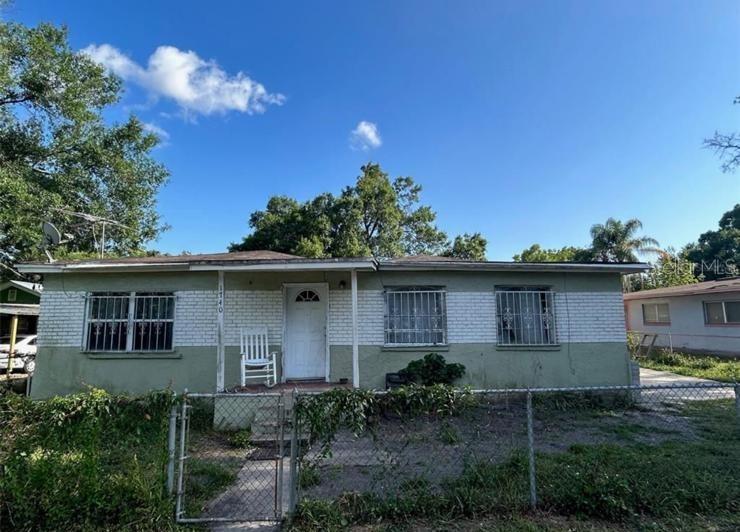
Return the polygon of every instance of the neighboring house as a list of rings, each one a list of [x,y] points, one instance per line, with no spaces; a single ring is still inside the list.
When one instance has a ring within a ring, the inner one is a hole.
[[[717,354],[740,355],[740,277],[723,280],[711,281],[679,286],[634,292],[624,295],[627,326],[630,332],[647,334],[642,344],[647,345],[653,343],[657,346],[674,348],[690,352],[709,352]]]
[[[620,275],[647,270],[644,264],[607,264],[476,262],[424,256],[390,260],[358,259],[308,259],[274,252],[256,251],[223,254],[133,258],[18,266],[21,272],[43,274],[38,359],[31,395],[39,397],[78,390],[86,384],[129,393],[164,388],[205,392],[234,388],[240,381],[240,328],[266,325],[271,349],[278,352],[279,380],[318,378],[333,383],[344,379],[358,387],[383,388],[386,375],[431,352],[440,352],[448,361],[464,363],[467,371],[462,381],[478,388],[627,384],[630,379]]]
[[[17,319],[17,337],[23,337],[36,334],[39,309],[39,302],[42,291],[41,285],[22,281],[9,281],[0,284],[0,337],[10,336],[12,322]]]

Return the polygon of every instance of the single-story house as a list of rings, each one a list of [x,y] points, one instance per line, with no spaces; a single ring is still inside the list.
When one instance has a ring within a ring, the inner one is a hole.
[[[650,345],[673,348],[688,352],[740,355],[740,278],[727,279],[634,292],[624,295],[626,318],[629,331],[640,335],[644,346]]]
[[[86,384],[130,393],[163,388],[207,392],[232,389],[241,383],[240,330],[245,327],[267,327],[270,350],[278,352],[278,380],[320,379],[331,383],[345,380],[357,387],[383,388],[387,372],[394,372],[430,352],[439,352],[449,361],[465,364],[464,382],[478,388],[628,384],[630,375],[623,307],[621,275],[647,270],[645,264],[571,263],[535,263],[464,261],[440,257],[309,259],[265,250],[222,254],[170,256],[27,264],[18,267],[23,273],[43,275],[37,368],[31,396],[42,397],[78,390]]]
[[[39,303],[42,290],[42,285],[23,281],[11,280],[0,284],[0,338],[10,336],[13,322],[16,322],[16,333],[19,338],[25,336],[36,334],[39,309]]]

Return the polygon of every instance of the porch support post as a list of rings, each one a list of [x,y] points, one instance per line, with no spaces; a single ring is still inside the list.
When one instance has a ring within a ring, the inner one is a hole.
[[[358,303],[357,280],[357,274],[356,270],[351,270],[351,291],[352,313],[352,366],[353,388],[359,388],[359,354],[358,331]]]
[[[224,271],[219,269],[218,274],[217,314],[217,392],[223,392],[225,388],[224,366],[225,364],[224,329],[224,307],[225,299],[224,276]]]

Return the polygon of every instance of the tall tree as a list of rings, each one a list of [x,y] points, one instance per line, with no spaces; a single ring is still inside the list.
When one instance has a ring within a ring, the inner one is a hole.
[[[740,165],[740,133],[735,132],[723,133],[716,131],[712,137],[704,140],[704,147],[714,150],[722,162],[722,170],[725,172],[734,172]],[[734,104],[740,104],[740,95],[734,99]]]
[[[693,265],[688,261],[683,258],[672,249],[661,252],[658,259],[654,265],[652,270],[644,274],[637,274],[630,276],[628,285],[630,290],[634,291],[683,285],[696,283],[700,280],[695,276]]]
[[[486,254],[487,240],[479,233],[470,234],[466,233],[465,234],[456,236],[450,249],[444,253],[447,256],[467,260],[481,261],[486,260]]]
[[[392,257],[404,255],[425,254],[439,255],[451,249],[446,234],[435,225],[436,215],[430,206],[420,205],[421,186],[410,177],[399,177],[392,181],[377,163],[364,165],[354,185],[346,187],[338,197],[327,192],[303,203],[284,196],[271,197],[265,210],[252,213],[248,222],[253,231],[239,243],[234,243],[228,248],[232,251],[266,249],[312,257],[348,257],[363,256]]]
[[[17,261],[39,257],[42,238],[40,226],[43,220],[51,221],[74,238],[60,252],[92,252],[101,236],[90,223],[69,213],[75,212],[113,219],[122,225],[106,227],[106,244],[110,251],[121,254],[140,252],[146,242],[156,237],[162,228],[156,209],[156,193],[168,176],[166,169],[150,157],[150,152],[158,142],[157,137],[145,131],[141,122],[134,117],[121,124],[106,125],[102,115],[104,109],[118,100],[122,89],[120,81],[84,55],[69,48],[66,29],[44,23],[32,29],[16,23],[2,22],[0,26],[0,259],[7,267]]]
[[[728,276],[738,275],[738,269],[740,265],[740,204],[736,204],[731,210],[724,213],[719,222],[719,229],[714,231],[708,231],[700,235],[697,243],[693,243],[686,246],[683,251],[683,255],[695,264],[695,270],[701,279],[712,280]]]
[[[592,226],[590,232],[592,239],[591,249],[595,260],[603,262],[638,262],[638,254],[651,253],[660,253],[658,241],[653,238],[646,236],[637,236],[637,232],[642,228],[642,222],[637,219],[630,219],[625,222],[612,218],[608,218],[605,224],[596,224]]]
[[[566,246],[559,249],[544,249],[538,244],[534,244],[520,253],[513,256],[513,260],[519,262],[587,262],[592,260],[592,254],[590,250],[571,246]]]

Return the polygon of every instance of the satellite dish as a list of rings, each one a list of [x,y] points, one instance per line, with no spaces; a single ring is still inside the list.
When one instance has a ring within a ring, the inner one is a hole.
[[[48,246],[55,246],[60,244],[61,240],[61,235],[57,228],[53,224],[49,222],[43,222],[42,226],[42,230],[44,234],[45,238],[45,244]]]

